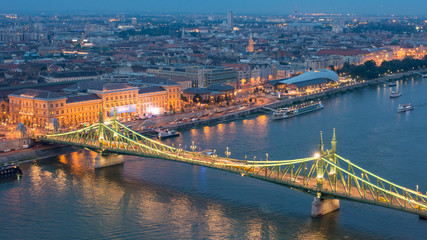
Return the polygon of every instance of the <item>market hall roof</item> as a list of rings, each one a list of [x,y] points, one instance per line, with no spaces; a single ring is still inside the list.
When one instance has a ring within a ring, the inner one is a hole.
[[[329,81],[333,81],[337,82],[339,81],[339,77],[334,71],[326,69],[318,69],[316,70],[310,71],[297,76],[282,80],[281,83],[289,84],[293,84],[316,79],[325,79]]]

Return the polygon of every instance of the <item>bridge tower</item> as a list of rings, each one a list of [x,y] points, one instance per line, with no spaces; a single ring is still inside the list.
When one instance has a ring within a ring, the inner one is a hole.
[[[322,158],[324,154],[324,148],[322,132],[321,130],[320,134],[319,153],[315,155],[318,159],[316,160],[317,168],[317,175],[316,179],[317,183],[317,191],[318,189],[317,197],[321,198],[320,197],[320,191],[322,190],[323,186],[323,177],[324,175],[323,162]]]
[[[330,160],[335,164],[337,164],[336,151],[336,146],[337,140],[336,142],[335,127],[333,130],[333,136],[331,142],[331,149],[329,153],[330,153]],[[332,166],[331,165],[331,169],[329,173],[329,178],[331,182],[335,187],[335,190],[337,187],[337,180],[336,171],[336,167]]]
[[[114,107],[113,115],[111,123],[112,123],[112,127],[115,131],[119,131],[119,127],[117,121],[118,120],[117,111],[116,107]]]
[[[312,204],[312,210],[311,214],[313,218],[314,217],[321,216],[336,210],[340,207],[338,199],[325,198],[325,197],[321,195],[321,190],[323,189],[324,173],[324,168],[323,157],[325,156],[322,132],[320,132],[320,140],[318,158],[316,161],[317,167],[317,175],[316,179],[317,183],[317,193]],[[331,152],[335,153],[336,149],[335,130],[334,128],[333,138],[331,142],[332,146],[331,148]],[[334,173],[331,174],[336,177],[335,169],[334,168]],[[329,151],[327,151],[327,155],[330,155]],[[331,173],[329,173],[328,176],[329,177]]]
[[[122,155],[112,153],[108,153],[104,152],[103,143],[105,134],[105,130],[103,124],[104,124],[103,113],[104,112],[100,111],[99,116],[99,121],[100,125],[99,130],[99,145],[101,150],[98,152],[98,156],[95,159],[95,169],[100,168],[117,165],[122,164],[123,164],[124,160]],[[114,114],[112,124],[112,128],[116,131],[118,131],[118,125],[116,121],[117,119],[117,111],[118,110],[114,109]]]

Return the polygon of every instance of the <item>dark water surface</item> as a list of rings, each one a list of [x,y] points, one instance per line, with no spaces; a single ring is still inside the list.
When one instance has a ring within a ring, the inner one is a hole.
[[[320,218],[310,218],[312,196],[270,183],[208,168],[155,159],[126,156],[124,165],[97,170],[93,169],[95,153],[83,150],[49,159],[21,164],[24,175],[19,181],[0,181],[0,239],[266,239],[427,239],[427,221],[422,221],[415,215],[354,202],[341,201],[341,210]],[[390,100],[391,87],[377,86],[354,91],[325,100],[323,110],[280,121],[271,121],[271,114],[258,116],[243,120],[204,127],[183,132],[180,138],[166,140],[168,144],[190,146],[192,141],[203,149],[215,149],[221,155],[229,146],[232,158],[265,159],[265,153],[269,153],[269,159],[282,160],[312,156],[316,150],[319,139],[319,131],[324,131],[324,139],[328,149],[333,127],[337,130],[338,153],[364,168],[395,183],[414,189],[418,183],[422,192],[427,192],[427,79],[412,78],[398,82],[397,88],[404,96]],[[412,112],[396,113],[397,104],[411,102],[416,107]]]

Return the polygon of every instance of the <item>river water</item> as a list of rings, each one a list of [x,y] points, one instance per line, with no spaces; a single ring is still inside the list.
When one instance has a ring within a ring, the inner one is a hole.
[[[24,175],[18,180],[0,182],[0,239],[231,239],[426,239],[427,221],[419,220],[416,215],[354,202],[342,201],[340,210],[319,218],[310,218],[312,196],[274,184],[213,169],[157,159],[126,156],[124,165],[97,170],[93,170],[95,154],[84,150],[54,158],[21,164]],[[427,192],[427,123],[427,79],[411,78],[398,81],[396,88],[404,95],[395,99],[389,99],[391,87],[381,85],[352,91],[323,101],[325,109],[285,120],[271,121],[271,114],[255,116],[248,119],[183,131],[181,138],[169,139],[165,143],[190,147],[192,141],[202,149],[216,149],[218,154],[224,155],[225,148],[229,146],[232,158],[265,159],[265,153],[269,154],[269,160],[283,160],[311,156],[316,152],[320,131],[324,132],[325,147],[329,148],[332,129],[336,128],[338,154],[374,173],[395,183],[414,189],[418,183],[422,192]],[[411,102],[416,107],[412,112],[396,113],[397,104]]]

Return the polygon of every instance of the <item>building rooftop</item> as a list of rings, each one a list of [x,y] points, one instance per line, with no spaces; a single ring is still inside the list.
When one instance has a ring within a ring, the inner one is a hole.
[[[79,77],[83,77],[98,76],[98,74],[97,72],[89,71],[80,71],[76,72],[55,72],[50,74],[50,77],[53,78],[62,78]]]
[[[27,98],[34,99],[52,100],[57,99],[65,99],[66,97],[57,93],[55,93],[50,91],[31,89],[22,89],[8,95],[10,96],[14,96]]]
[[[329,81],[333,81],[337,82],[339,81],[339,77],[334,71],[326,69],[319,69],[311,71],[310,71],[297,76],[282,80],[281,83],[289,84],[293,84],[301,82],[308,81],[321,78],[329,80]]]
[[[327,83],[328,81],[327,79],[321,78],[316,78],[318,79],[314,79],[301,82],[297,82],[292,85],[294,85],[298,87],[299,88],[308,86],[313,85],[321,84],[323,83]]]
[[[68,96],[67,97],[66,103],[83,102],[86,101],[97,100],[101,99],[95,94],[84,94],[86,95],[82,95]]]
[[[133,87],[125,83],[106,83],[102,81],[96,80],[92,80],[94,81],[84,81],[78,82],[66,88],[64,88],[64,91],[77,92],[87,92],[88,90],[109,91],[113,90],[126,89],[133,88]]]
[[[233,86],[222,84],[214,84],[216,85],[212,85],[208,87],[206,88],[213,91],[231,91],[235,89]]]
[[[184,93],[191,94],[210,94],[212,91],[208,89],[204,88],[188,88],[184,90]]]
[[[138,93],[141,94],[148,93],[157,92],[166,91],[163,87],[159,86],[151,86],[147,87],[144,87],[139,89]]]
[[[142,84],[162,86],[170,86],[179,85],[179,84],[171,80],[165,78],[151,77],[142,77],[144,78],[137,79],[135,82],[135,83]]]

